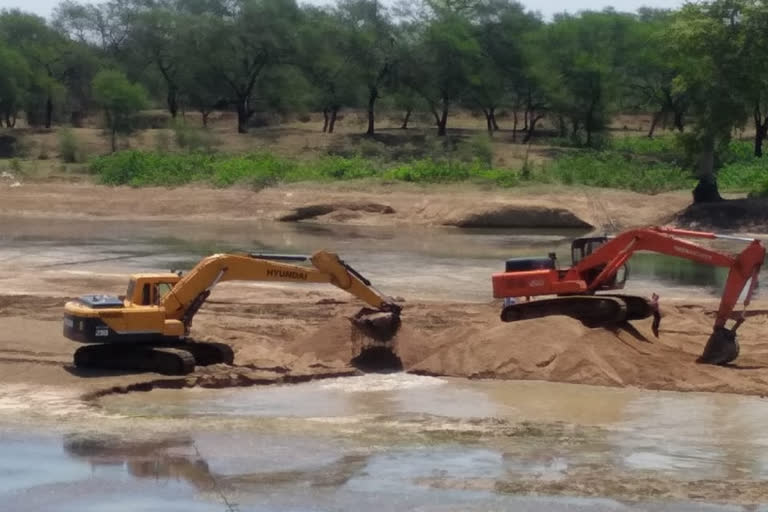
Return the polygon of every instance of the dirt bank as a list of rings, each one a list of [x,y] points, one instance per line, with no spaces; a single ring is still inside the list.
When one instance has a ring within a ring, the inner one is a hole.
[[[742,354],[733,367],[713,367],[694,363],[711,331],[715,302],[664,304],[661,338],[652,337],[648,320],[618,330],[590,329],[571,319],[562,317],[508,324],[499,323],[498,304],[406,302],[402,328],[393,344],[405,370],[422,374],[495,379],[533,379],[612,386],[633,386],[650,389],[726,392],[759,395],[768,394],[768,342],[762,338],[768,323],[768,304],[757,304],[740,331]],[[193,333],[197,340],[225,342],[235,349],[235,366],[221,365],[201,368],[187,377],[169,377],[151,374],[121,375],[77,371],[69,366],[76,345],[61,337],[60,313],[65,298],[48,294],[0,297],[0,384],[29,384],[67,388],[86,396],[163,386],[169,387],[200,386],[217,387],[299,381],[326,376],[350,375],[358,372],[352,362],[365,344],[346,320],[361,307],[340,292],[246,286],[223,284],[196,317]],[[57,282],[63,291],[68,289],[80,280],[73,276]]]
[[[730,199],[721,202],[690,205],[670,219],[670,222],[680,226],[695,229],[715,229],[738,230],[750,232],[765,232],[768,228],[768,199]]]
[[[535,186],[506,190],[483,190],[470,185],[421,187],[404,184],[345,183],[281,186],[255,191],[243,188],[215,189],[202,187],[154,188],[105,187],[86,183],[26,183],[13,187],[0,182],[0,214],[38,216],[119,218],[124,219],[236,219],[302,221],[367,225],[441,225],[471,227],[590,227],[611,231],[633,226],[656,224],[670,218],[689,204],[690,195],[682,191],[651,196],[616,190]]]

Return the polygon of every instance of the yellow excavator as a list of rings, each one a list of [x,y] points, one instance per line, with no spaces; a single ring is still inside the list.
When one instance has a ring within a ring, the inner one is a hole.
[[[217,283],[224,281],[270,281],[312,283],[329,283],[359,298],[374,309],[364,308],[352,319],[354,324],[368,336],[384,343],[393,337],[400,325],[400,306],[374,288],[368,280],[332,252],[318,251],[311,256],[246,253],[216,254],[205,258],[186,274],[179,273],[138,274],[131,276],[125,296],[87,294],[65,304],[63,333],[68,339],[86,344],[75,352],[74,365],[81,368],[154,371],[160,373],[177,375],[191,372],[196,364],[232,363],[232,350],[224,344],[188,342],[192,320]]]

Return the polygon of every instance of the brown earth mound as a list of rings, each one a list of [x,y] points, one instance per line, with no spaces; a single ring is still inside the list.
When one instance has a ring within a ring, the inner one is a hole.
[[[395,211],[391,206],[384,204],[369,202],[340,202],[338,203],[315,204],[297,207],[293,209],[290,213],[280,216],[277,220],[283,222],[295,222],[303,220],[312,219],[334,213],[341,213],[348,216],[351,215],[355,216],[360,213],[389,214],[395,213]]]
[[[720,202],[692,204],[674,216],[670,221],[679,226],[694,229],[717,229],[759,231],[768,230],[768,199],[734,199]]]
[[[407,371],[425,374],[475,378],[526,379],[613,386],[634,386],[648,389],[694,391],[712,391],[757,394],[768,393],[768,345],[759,335],[768,322],[764,312],[756,312],[740,331],[741,355],[734,366],[724,367],[697,364],[695,360],[699,356],[710,333],[713,319],[710,310],[701,306],[672,306],[665,309],[660,338],[655,338],[650,331],[650,323],[645,321],[612,330],[600,328],[591,329],[568,317],[556,317],[512,323],[489,322],[484,325],[473,325],[454,329],[430,336],[409,334],[398,338],[398,352]]]
[[[553,208],[534,206],[491,205],[458,215],[444,221],[444,225],[468,228],[484,227],[495,228],[593,228],[591,224],[578,217],[572,211],[560,208]]]

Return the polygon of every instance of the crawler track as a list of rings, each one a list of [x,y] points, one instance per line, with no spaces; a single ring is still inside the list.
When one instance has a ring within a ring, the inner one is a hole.
[[[629,320],[634,320],[647,318],[653,314],[653,309],[647,300],[641,297],[621,295],[577,295],[522,302],[505,307],[501,313],[502,322],[510,322],[559,315],[569,316],[581,321],[589,327],[603,326],[616,324]]]
[[[76,367],[87,369],[112,370],[131,372],[153,372],[168,375],[185,375],[191,373],[197,365],[205,366],[220,363],[232,364],[233,360],[233,351],[228,345],[217,343],[182,343],[172,346],[136,345],[117,345],[103,344],[82,346],[74,353],[74,363]]]

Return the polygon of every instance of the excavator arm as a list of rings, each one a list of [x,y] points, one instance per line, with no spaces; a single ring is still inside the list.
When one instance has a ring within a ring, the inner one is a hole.
[[[722,295],[712,333],[699,360],[705,363],[724,364],[738,357],[739,347],[736,341],[736,331],[744,320],[744,311],[738,316],[730,329],[726,327],[727,321],[733,317],[733,312],[741,295],[749,283],[744,300],[744,310],[748,306],[758,282],[758,276],[767,251],[758,240],[711,233],[656,227],[632,230],[621,234],[606,243],[569,270],[564,279],[583,279],[591,269],[602,267],[598,275],[587,284],[588,291],[595,291],[616,273],[636,251],[652,251],[690,260],[703,264],[729,268],[729,273]],[[683,240],[678,237],[748,241],[749,245],[737,255],[729,255]],[[656,311],[653,331],[657,332],[659,315]]]
[[[401,308],[389,298],[374,288],[368,280],[344,262],[334,253],[319,250],[310,257],[305,256],[248,254],[217,254],[207,257],[201,261],[191,270],[162,298],[161,306],[165,308],[167,318],[181,320],[188,329],[194,315],[204,302],[216,284],[223,281],[299,282],[304,283],[329,283],[353,295],[379,311],[389,313],[390,322],[397,322]],[[312,266],[292,264],[287,261],[302,262],[310,262]]]
[[[752,289],[757,285],[757,277],[765,257],[766,250],[759,241],[752,239],[670,228],[653,227],[625,232],[610,240],[569,270],[564,279],[579,279],[587,275],[588,271],[603,266],[602,270],[592,281],[587,283],[588,290],[593,291],[615,274],[636,251],[651,251],[686,259],[703,264],[729,268],[729,274],[722,296],[715,327],[724,327],[747,283],[751,281],[750,290],[745,301],[745,307],[749,304]],[[751,242],[739,255],[728,255],[681,239],[676,237],[685,237],[711,239],[731,239]]]

